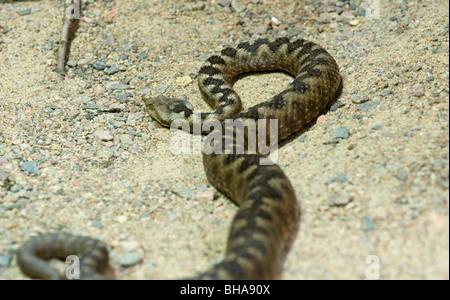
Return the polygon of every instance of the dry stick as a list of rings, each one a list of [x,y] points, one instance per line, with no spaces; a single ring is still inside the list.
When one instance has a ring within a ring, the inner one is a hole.
[[[69,7],[65,6],[64,13],[63,22],[62,35],[59,47],[58,57],[56,70],[59,74],[64,75],[66,74],[66,62],[69,55],[70,45],[73,39],[75,32],[78,27],[81,13],[81,0],[75,0],[73,4]]]
[[[68,56],[69,48],[68,50],[69,38],[70,27],[71,19],[66,18],[65,11],[64,14],[62,36],[59,46],[58,59],[56,70],[59,74],[64,75],[66,72],[65,67],[66,63],[66,59]]]

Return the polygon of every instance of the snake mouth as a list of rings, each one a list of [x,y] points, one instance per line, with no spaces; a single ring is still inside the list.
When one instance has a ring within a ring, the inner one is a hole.
[[[145,98],[144,101],[146,108],[146,110],[150,117],[155,121],[156,121],[160,124],[162,124],[162,121],[157,114],[155,106],[153,102],[156,98]]]

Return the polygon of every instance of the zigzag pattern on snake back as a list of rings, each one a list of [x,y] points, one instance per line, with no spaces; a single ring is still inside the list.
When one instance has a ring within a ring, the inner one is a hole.
[[[199,88],[204,98],[215,111],[199,115],[203,125],[212,120],[223,122],[227,119],[256,120],[278,119],[278,142],[285,142],[336,100],[342,92],[343,82],[336,62],[326,50],[312,42],[296,38],[278,38],[273,40],[260,39],[252,43],[244,43],[222,50],[220,54],[211,56],[200,69],[198,77]],[[211,184],[240,206],[231,226],[224,260],[208,271],[199,275],[196,279],[274,279],[280,274],[285,257],[295,237],[299,223],[300,211],[292,184],[278,165],[260,165],[261,154],[251,154],[247,151],[243,154],[203,154],[204,169]],[[106,247],[95,239],[63,234],[41,235],[25,243],[18,253],[19,266],[29,276],[41,278],[54,278],[58,276],[53,269],[42,260],[51,257],[64,257],[71,254],[81,255],[81,279],[99,278],[101,272],[108,263]],[[261,103],[243,112],[241,100],[232,87],[233,79],[240,74],[261,71],[284,71],[295,77],[287,89],[266,102]],[[178,119],[186,120],[193,130],[193,110],[189,102],[181,99],[170,99],[162,96],[145,100],[147,110],[151,117],[163,126],[170,126],[172,121]],[[202,133],[210,132],[208,126],[202,126]],[[236,138],[230,141],[236,145]]]

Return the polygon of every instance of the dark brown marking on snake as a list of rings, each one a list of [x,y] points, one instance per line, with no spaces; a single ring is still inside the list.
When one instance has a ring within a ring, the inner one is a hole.
[[[269,106],[270,106],[276,109],[281,109],[285,107],[286,103],[286,102],[283,97],[285,95],[282,93],[277,95],[272,99],[273,100],[269,102]]]
[[[252,170],[248,176],[248,178],[252,179],[255,178],[255,177],[259,171],[256,167],[254,170]],[[251,189],[250,190],[251,192]]]
[[[215,75],[220,73],[220,70],[211,66],[203,66],[199,71],[200,74],[205,74],[211,76]],[[209,77],[208,79],[210,79]]]
[[[295,51],[301,47],[303,47],[306,42],[307,44],[307,41],[303,39],[299,39],[292,42],[288,43],[287,52],[287,54],[290,54]]]
[[[229,236],[229,240],[234,240],[240,237],[248,235],[249,231],[252,235],[258,234],[268,236],[266,235],[270,235],[270,232],[264,228],[260,227],[255,224],[252,224],[252,228],[250,231],[248,227],[243,227],[231,232]],[[260,214],[254,212],[244,213],[244,210],[241,214],[240,212],[238,216],[241,219],[245,218],[245,219],[249,220],[249,218],[255,219],[255,216],[260,217]],[[267,250],[267,249],[264,244],[259,243],[254,245],[258,248],[263,252]],[[266,221],[270,221],[273,219],[266,219]],[[246,241],[245,244],[248,245],[248,241]],[[251,238],[247,239],[251,241]]]
[[[268,213],[260,209],[256,211],[254,211],[253,207],[251,208],[242,209],[239,213],[239,216],[251,222],[252,221],[248,218],[251,216],[257,214],[258,216],[264,220],[269,222],[273,220],[273,217]],[[260,191],[256,191],[248,195],[249,200],[250,199],[255,199],[256,201],[260,201],[259,197],[261,197],[261,193]],[[264,228],[259,227],[253,232],[259,232],[263,234],[268,234],[268,230]]]
[[[243,158],[237,155],[229,155],[231,156],[226,156],[224,160],[223,161],[224,164],[227,165],[231,164],[238,160],[242,159]]]
[[[316,67],[322,65],[327,65],[325,64],[329,63],[322,59],[315,59],[308,65],[303,67],[300,71],[301,72],[308,72],[312,70],[313,70],[316,72],[317,72]],[[310,75],[316,77],[318,76],[321,76],[321,73],[315,73],[318,75]],[[301,78],[307,78],[307,73],[306,75],[302,75]],[[298,79],[299,77],[295,78]],[[313,74],[312,72],[311,74]]]
[[[218,107],[217,107],[215,111],[218,113],[223,114],[224,110],[228,107],[229,107],[230,103],[231,104],[235,102],[231,99],[229,98],[224,99],[226,100],[221,100],[220,103],[224,103]],[[225,95],[222,97],[226,97],[229,95]]]
[[[227,96],[232,94],[235,92],[232,89],[228,88],[222,88],[218,86],[216,86],[210,91],[215,94],[219,94],[222,93],[222,94]]]
[[[203,85],[205,86],[209,86],[213,85],[219,87],[223,85],[226,85],[226,82],[224,80],[220,79],[219,79],[208,77],[203,81]]]
[[[220,102],[222,104],[222,108],[230,105],[235,103],[235,102],[231,97],[230,99],[229,94],[223,94],[219,99],[219,104]]]
[[[311,49],[315,44],[311,42],[307,42],[306,44],[302,46],[300,51],[297,54],[297,58],[299,58],[299,59],[306,55],[308,55],[308,57],[311,53]],[[307,60],[309,60],[309,58],[304,59]]]
[[[192,110],[181,103],[179,103],[173,107],[173,112],[175,113],[179,113],[183,112],[185,117],[187,118],[188,117],[193,113]]]
[[[224,59],[219,56],[215,55],[212,56],[207,59],[207,63],[208,62],[214,65],[226,65],[226,63]]]
[[[268,39],[260,39],[251,44],[247,42],[242,43],[237,46],[238,49],[245,49],[249,54],[253,54],[257,52],[260,47],[269,43]]]
[[[229,47],[230,48],[226,48],[221,51],[221,54],[228,57],[232,58],[236,57],[237,53],[237,50],[233,48]]]
[[[282,93],[293,92],[304,94],[308,89],[307,85],[304,83],[304,79],[305,79],[308,77],[310,77],[306,75],[313,74],[317,74],[314,72],[319,71],[316,73],[320,73],[320,70],[311,70],[311,72],[309,72],[303,76],[300,76],[294,79],[291,85],[290,84],[291,88]],[[316,75],[312,75],[310,76],[314,76]]]
[[[282,38],[278,38],[273,42],[268,44],[268,47],[272,50],[270,51],[274,52],[274,53],[278,51],[278,49],[284,45],[289,43],[289,39],[285,37],[280,37]]]
[[[251,167],[255,165],[253,163],[248,161],[248,160],[243,159],[239,167],[238,171],[239,173],[243,173],[249,169]]]

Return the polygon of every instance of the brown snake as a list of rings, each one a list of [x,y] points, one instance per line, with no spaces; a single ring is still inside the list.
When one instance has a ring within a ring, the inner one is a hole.
[[[312,42],[296,38],[278,38],[273,40],[260,39],[252,43],[244,43],[222,50],[220,54],[211,56],[200,69],[198,77],[199,88],[204,98],[215,111],[200,114],[201,125],[216,119],[222,123],[227,119],[255,120],[257,125],[262,120],[278,120],[278,143],[286,142],[332,104],[342,93],[343,82],[336,62],[326,50]],[[244,154],[203,154],[203,163],[208,180],[219,190],[240,206],[231,226],[224,260],[210,270],[198,275],[197,279],[274,279],[280,274],[285,257],[296,235],[299,223],[300,211],[293,187],[283,171],[276,164],[260,165],[261,154],[250,154],[246,145]],[[108,264],[108,255],[105,245],[92,238],[57,233],[43,235],[27,242],[18,250],[18,263],[24,273],[34,278],[56,279],[60,277],[57,271],[48,265],[44,260],[53,257],[63,258],[76,253],[81,259],[81,279],[102,278],[101,273]],[[283,71],[293,76],[294,80],[286,89],[268,101],[258,104],[243,112],[241,100],[232,87],[233,79],[244,72]],[[193,110],[189,102],[179,99],[171,99],[160,96],[145,100],[147,110],[151,117],[163,126],[170,126],[174,119],[185,119],[193,130]],[[224,145],[231,143],[237,147],[235,138],[227,142],[223,135]],[[210,127],[202,126],[202,133],[210,133]]]

